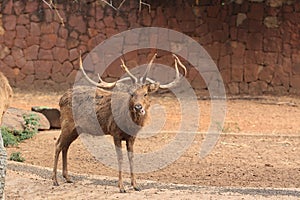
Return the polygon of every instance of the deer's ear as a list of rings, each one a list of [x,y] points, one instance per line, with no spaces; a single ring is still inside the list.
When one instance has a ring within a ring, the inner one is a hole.
[[[158,83],[151,83],[147,84],[148,93],[152,93],[157,91],[159,88],[160,84]]]

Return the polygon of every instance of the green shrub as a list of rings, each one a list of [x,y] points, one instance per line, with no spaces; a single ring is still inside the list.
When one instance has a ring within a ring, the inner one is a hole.
[[[21,131],[16,134],[18,135],[16,135],[19,142],[24,140],[32,138],[36,133],[36,132],[25,129],[24,131]]]
[[[14,152],[12,153],[11,154],[9,160],[15,161],[18,162],[24,162],[25,160],[25,158],[21,156],[21,153],[19,152]]]
[[[11,146],[16,146],[18,145],[18,141],[17,137],[13,134],[13,131],[6,127],[1,127],[1,132],[3,140],[3,143],[4,147]]]
[[[10,146],[14,146],[18,145],[18,142],[31,138],[37,133],[38,133],[39,121],[39,117],[35,114],[30,114],[28,115],[23,115],[24,123],[24,130],[12,130],[6,127],[1,127],[1,131],[3,139],[3,142],[5,147]]]
[[[25,127],[24,131],[22,131],[18,133],[18,137],[19,141],[22,141],[31,138],[37,133],[38,133],[38,128],[40,124],[39,123],[39,117],[37,115],[33,114],[28,114],[30,115],[23,115],[23,118],[25,123]]]
[[[40,121],[39,117],[35,114],[29,114],[27,115],[23,115],[23,117],[25,124],[25,129],[32,131],[37,133],[38,131],[38,129],[40,125]]]

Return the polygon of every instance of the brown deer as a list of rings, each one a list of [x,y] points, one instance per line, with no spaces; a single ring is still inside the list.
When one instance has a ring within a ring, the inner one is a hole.
[[[55,155],[53,173],[53,184],[58,186],[57,177],[57,166],[59,154],[62,150],[63,168],[62,173],[67,182],[72,182],[68,176],[67,163],[67,153],[70,145],[78,136],[84,130],[83,126],[92,126],[89,120],[89,113],[85,113],[85,109],[77,108],[71,100],[75,98],[79,105],[88,99],[93,99],[94,105],[88,105],[95,107],[97,121],[105,135],[112,135],[117,155],[119,174],[119,178],[118,185],[121,193],[126,192],[122,180],[122,162],[123,158],[122,151],[122,141],[126,141],[127,152],[130,166],[131,184],[136,191],[141,190],[137,185],[133,170],[133,146],[136,136],[148,117],[148,109],[150,105],[148,94],[155,92],[160,88],[165,89],[175,86],[186,73],[186,68],[175,54],[175,59],[176,79],[170,83],[163,85],[147,77],[147,75],[156,56],[156,53],[149,63],[143,76],[139,79],[134,76],[128,69],[121,58],[121,68],[130,76],[111,83],[105,82],[99,77],[98,83],[90,79],[85,72],[82,64],[81,55],[79,61],[81,69],[85,78],[92,84],[98,87],[80,86],[67,91],[61,98],[59,103],[61,111],[61,133],[56,143]],[[81,116],[79,125],[73,115],[76,110],[80,110]],[[112,103],[114,97],[119,101],[117,108],[113,108]],[[183,68],[184,72],[183,76],[179,73],[177,63]],[[132,84],[127,85],[120,82],[131,80]],[[117,91],[110,91],[113,87],[118,87]],[[95,134],[91,130],[89,134]],[[86,97],[88,94],[89,98]]]

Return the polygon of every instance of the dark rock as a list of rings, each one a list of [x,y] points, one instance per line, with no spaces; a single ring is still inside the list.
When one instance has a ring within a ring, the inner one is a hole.
[[[30,110],[41,113],[48,119],[51,128],[61,128],[60,121],[60,112],[59,110],[55,108],[51,108],[45,107],[35,106],[37,107],[32,107],[32,109]]]

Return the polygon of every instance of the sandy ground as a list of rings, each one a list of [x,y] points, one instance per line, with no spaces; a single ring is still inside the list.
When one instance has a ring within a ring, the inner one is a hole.
[[[72,174],[72,176],[76,178],[77,182],[69,184],[63,184],[57,187],[52,186],[48,176],[51,170],[51,169],[18,163],[8,162],[9,169],[7,173],[7,177],[6,192],[6,199],[51,199],[55,200],[76,199],[122,199],[126,200],[139,199],[155,200],[166,199],[182,200],[199,199],[222,200],[242,200],[240,199],[255,200],[259,199],[261,200],[270,199],[293,200],[299,199],[300,189],[271,188],[255,188],[221,187],[212,187],[171,184],[164,184],[152,181],[147,181],[141,180],[140,183],[143,187],[142,191],[138,192],[128,189],[126,194],[118,193],[115,185],[118,180],[105,176],[95,176],[80,174]],[[129,184],[127,179],[126,181],[127,185]]]
[[[54,144],[59,135],[59,130],[44,131],[16,147],[7,148],[8,155],[13,152],[20,151],[25,159],[26,166],[16,166],[13,162],[9,164],[7,175],[6,192],[6,199],[140,199],[291,199],[300,199],[299,189],[293,188],[300,188],[300,128],[299,124],[300,114],[300,99],[295,97],[263,97],[255,98],[231,98],[227,103],[224,127],[220,127],[223,132],[218,138],[215,146],[208,156],[200,158],[199,153],[204,140],[207,136],[205,133],[212,122],[211,109],[211,102],[207,100],[199,100],[200,115],[199,124],[194,140],[182,156],[166,167],[154,172],[137,174],[138,182],[143,189],[141,193],[132,191],[128,185],[128,194],[119,194],[116,185],[117,171],[104,165],[87,149],[87,145],[80,138],[71,145],[69,153],[69,171],[75,173],[72,177],[76,183],[68,184],[60,177],[59,181],[60,187],[53,187],[50,179],[54,153]],[[146,153],[159,150],[176,138],[176,133],[181,121],[181,111],[177,100],[166,94],[163,98],[153,97],[153,103],[163,106],[165,114],[165,122],[159,133],[147,138],[138,138],[135,145],[135,153]],[[47,94],[35,93],[31,94],[17,93],[12,106],[27,109],[33,106],[48,106],[57,107],[57,103],[61,94],[53,93]],[[152,116],[153,120],[160,118],[161,114],[154,112]],[[123,177],[129,178],[126,172]]]

